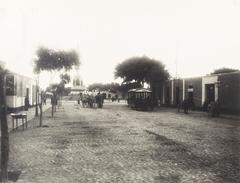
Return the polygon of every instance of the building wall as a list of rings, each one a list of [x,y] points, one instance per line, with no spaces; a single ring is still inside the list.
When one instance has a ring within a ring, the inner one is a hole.
[[[162,89],[161,104],[168,106],[176,106],[177,102],[176,98],[176,88],[179,87],[179,100],[182,101],[185,99],[189,99],[190,95],[192,95],[194,104],[197,109],[202,109],[204,103],[207,99],[207,88],[210,84],[214,89],[213,93],[214,101],[219,101],[221,109],[224,112],[238,114],[240,114],[240,72],[235,72],[231,73],[212,75],[208,76],[191,78],[179,79],[175,79],[166,81]]]
[[[172,105],[177,106],[179,102],[183,101],[183,80],[181,79],[174,79],[172,83],[171,84],[171,89],[174,89],[171,92],[172,99],[170,100],[172,101]],[[179,88],[179,91],[177,91],[178,89],[176,88]]]
[[[218,99],[222,110],[226,112],[240,114],[240,72],[236,72],[238,73],[230,74],[223,74],[218,76],[219,84],[219,88],[218,86],[219,91],[219,95]]]
[[[162,96],[162,102],[161,104],[168,106],[172,105],[172,80],[168,80],[170,81],[166,81],[164,85],[163,84],[163,88],[162,91],[163,89]]]
[[[163,88],[162,100],[163,102],[161,103],[167,106],[177,106],[178,102],[182,102],[184,99],[188,99],[189,95],[189,91],[188,90],[189,86],[192,86],[194,91],[193,92],[193,100],[196,107],[201,107],[202,105],[201,98],[202,100],[202,78],[200,77],[196,78],[178,79],[176,79],[170,80],[166,82]],[[178,95],[178,100],[177,97],[177,88],[179,88]]]
[[[195,107],[199,108],[202,107],[202,77],[198,77],[196,78],[190,78],[184,79],[185,86],[184,93],[185,97],[183,98],[188,99],[189,97],[189,93],[190,93],[188,89],[191,87],[193,87],[193,100]]]

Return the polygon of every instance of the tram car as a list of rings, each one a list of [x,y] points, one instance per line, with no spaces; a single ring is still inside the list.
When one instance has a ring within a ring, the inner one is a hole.
[[[128,100],[127,98],[128,106],[131,107],[132,109],[139,110],[150,110],[152,111],[157,105],[157,103],[153,98],[152,92],[148,89],[143,88],[139,88],[137,89],[132,89],[128,91]]]
[[[14,73],[10,72],[12,73],[8,73],[6,77],[6,101],[7,107],[9,112],[14,112],[25,109],[27,104],[27,107],[34,106],[36,103],[36,82],[34,79],[18,74]]]

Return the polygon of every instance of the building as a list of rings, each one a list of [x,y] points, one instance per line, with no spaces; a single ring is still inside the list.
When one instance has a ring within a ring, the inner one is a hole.
[[[194,105],[198,109],[203,109],[204,104],[208,103],[212,101],[216,102],[217,101],[219,102],[221,107],[221,111],[229,113],[240,114],[240,70],[235,72],[218,74],[209,75],[201,77],[188,78],[178,79],[173,79],[166,82],[161,89],[159,98],[160,98],[162,104],[166,106],[177,106],[177,104],[185,99],[189,99]]]

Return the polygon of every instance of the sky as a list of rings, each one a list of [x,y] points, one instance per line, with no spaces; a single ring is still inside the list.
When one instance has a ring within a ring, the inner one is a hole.
[[[79,54],[81,63],[79,72],[85,84],[90,84],[96,82],[106,83],[120,80],[114,80],[114,70],[117,64],[128,58],[135,56],[145,56],[159,60],[164,63],[170,74],[174,77],[190,77],[206,75],[215,69],[223,67],[228,67],[236,69],[240,69],[240,0],[119,0],[16,0],[0,0],[0,60],[5,62],[9,70],[29,76],[34,77],[33,72],[33,62],[37,48],[43,46],[53,49],[62,49],[66,50],[75,49]],[[40,76],[41,85],[46,86],[55,79],[52,75],[43,72]]]

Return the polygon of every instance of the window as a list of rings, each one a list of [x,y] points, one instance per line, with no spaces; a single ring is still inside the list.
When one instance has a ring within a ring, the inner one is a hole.
[[[14,84],[14,76],[12,75],[10,75],[6,77],[6,94],[7,96],[11,96],[16,95],[16,86]]]

